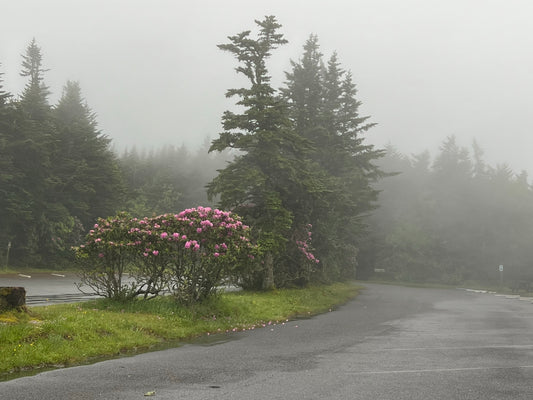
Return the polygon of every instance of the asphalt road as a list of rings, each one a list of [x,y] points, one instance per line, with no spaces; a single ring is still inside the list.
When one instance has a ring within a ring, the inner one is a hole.
[[[411,400],[446,399],[533,399],[533,305],[529,300],[456,290],[419,289],[367,284],[367,289],[355,300],[337,310],[310,319],[294,321],[265,328],[219,336],[203,344],[191,344],[172,349],[101,362],[96,364],[46,372],[33,376],[0,383],[0,397],[11,400],[84,399],[141,399],[150,393],[156,399],[230,399],[234,400],[267,399],[407,399]]]
[[[84,294],[78,290],[76,283],[80,281],[78,276],[71,273],[63,274],[41,273],[33,274],[28,275],[22,274],[0,274],[0,286],[20,286],[25,288],[26,292],[26,304],[31,306],[70,302],[74,302],[86,300],[94,297],[94,295]]]

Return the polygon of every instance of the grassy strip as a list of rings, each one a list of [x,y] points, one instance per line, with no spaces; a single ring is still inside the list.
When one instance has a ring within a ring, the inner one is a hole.
[[[108,357],[137,352],[170,341],[177,341],[209,334],[253,329],[299,316],[307,316],[326,311],[356,296],[360,288],[352,283],[338,284],[301,289],[281,290],[266,293],[246,292],[223,293],[207,302],[189,307],[179,306],[169,296],[150,300],[119,303],[103,299],[82,303],[56,305],[31,308],[28,313],[14,312],[0,314],[0,379],[7,379],[9,373],[48,367],[59,367],[84,363],[96,358]]]

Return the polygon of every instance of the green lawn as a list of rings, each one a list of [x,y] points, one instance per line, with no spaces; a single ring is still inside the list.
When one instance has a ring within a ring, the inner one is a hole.
[[[9,379],[12,372],[31,371],[41,368],[69,366],[147,350],[163,345],[202,336],[260,328],[269,324],[283,323],[292,318],[312,315],[330,310],[356,296],[361,288],[352,283],[327,285],[301,289],[279,290],[271,292],[234,292],[221,294],[202,304],[186,307],[178,305],[171,297],[161,297],[146,301],[119,303],[103,299],[88,302],[29,308],[29,312],[11,312],[0,314],[0,379]]]

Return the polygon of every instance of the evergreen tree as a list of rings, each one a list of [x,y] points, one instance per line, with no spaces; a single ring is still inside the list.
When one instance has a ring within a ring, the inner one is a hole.
[[[3,90],[3,81],[2,77],[3,73],[0,72],[0,250],[0,255],[6,247],[7,243],[11,241],[10,227],[12,226],[10,209],[15,205],[17,201],[13,194],[13,189],[16,177],[16,171],[13,164],[13,158],[10,149],[10,144],[14,139],[14,132],[13,119],[14,115],[13,108],[8,102],[11,97],[9,93]]]
[[[49,93],[44,83],[41,50],[33,39],[23,56],[21,75],[28,77],[28,81],[12,115],[13,136],[8,145],[16,176],[10,189],[11,204],[8,230],[13,239],[12,260],[24,258],[29,261],[40,262],[44,249],[49,249],[54,225],[64,217],[64,209],[49,199],[49,195],[54,192],[55,181],[51,174],[50,156],[53,152],[56,141],[47,98]]]
[[[250,83],[250,88],[228,89],[227,97],[238,96],[237,104],[243,108],[242,114],[225,111],[222,119],[224,131],[212,143],[210,151],[220,151],[230,148],[238,151],[238,155],[208,186],[209,197],[219,195],[221,208],[231,209],[244,218],[247,223],[254,227],[257,240],[264,252],[264,276],[260,280],[265,288],[289,284],[300,278],[300,273],[294,265],[280,262],[286,255],[286,246],[289,239],[293,239],[300,227],[294,225],[295,211],[305,209],[305,204],[296,205],[308,195],[321,190],[306,161],[305,153],[310,150],[307,141],[294,131],[288,113],[287,104],[270,84],[271,78],[265,65],[272,51],[287,42],[278,31],[281,26],[272,15],[261,21],[255,21],[259,29],[258,37],[253,39],[249,30],[229,37],[230,43],[219,45],[219,49],[231,53],[240,62],[236,71],[245,75]]]
[[[3,80],[2,76],[4,75],[1,71],[0,73],[0,107],[2,108],[6,106],[11,95],[3,89]],[[0,66],[2,65],[0,62]]]
[[[312,35],[304,46],[304,52],[299,63],[292,62],[292,71],[286,74],[287,80],[284,95],[289,100],[291,115],[296,131],[312,143],[313,149],[310,158],[327,183],[328,196],[323,196],[312,208],[311,220],[316,232],[317,253],[323,264],[325,276],[354,276],[357,251],[357,242],[361,237],[363,231],[362,216],[374,207],[377,193],[372,187],[373,182],[383,174],[372,162],[382,156],[382,152],[364,144],[362,134],[375,124],[366,123],[368,117],[360,117],[358,111],[360,103],[356,98],[357,93],[350,74],[341,69],[335,52],[325,67],[319,49],[317,37]]]
[[[23,55],[22,67],[20,75],[29,78],[22,94],[21,104],[25,112],[28,113],[30,119],[38,121],[42,121],[47,118],[50,110],[47,98],[50,93],[48,88],[44,83],[44,74],[47,70],[42,67],[42,57],[41,50],[34,38],[27,47],[26,51]]]
[[[292,71],[285,73],[286,79],[286,87],[281,90],[285,98],[288,102],[290,106],[290,116],[294,123],[294,127],[298,134],[309,139],[316,145],[315,154],[319,151],[325,139],[324,124],[322,123],[324,106],[324,90],[323,83],[324,67],[322,59],[322,54],[319,50],[318,39],[316,35],[311,35],[304,45],[304,52],[299,62],[291,61]]]
[[[110,148],[110,140],[98,130],[95,116],[83,99],[80,87],[77,82],[68,81],[64,88],[62,96],[53,111],[54,119],[56,126],[57,147],[51,157],[56,186],[54,201],[65,206],[71,216],[77,219],[86,227],[90,226],[98,217],[103,217],[115,213],[122,198],[123,186],[117,158]]]

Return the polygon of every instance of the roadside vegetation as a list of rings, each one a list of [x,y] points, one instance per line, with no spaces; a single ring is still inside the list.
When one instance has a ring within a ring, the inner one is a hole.
[[[233,99],[236,105],[221,115],[221,134],[201,147],[202,154],[190,153],[186,147],[168,146],[158,150],[128,149],[120,156],[113,151],[111,137],[99,131],[95,115],[87,105],[78,82],[67,81],[57,104],[50,104],[43,54],[35,39],[31,41],[22,56],[21,74],[28,80],[22,93],[14,95],[3,90],[0,76],[0,184],[4,195],[0,199],[0,262],[8,266],[39,265],[44,267],[73,265],[75,256],[91,263],[95,254],[83,254],[90,230],[94,231],[94,240],[102,239],[106,246],[97,245],[96,262],[83,266],[86,282],[100,290],[99,273],[108,269],[110,263],[135,260],[140,280],[147,278],[145,286],[131,288],[113,287],[111,296],[145,294],[149,296],[161,288],[159,277],[165,257],[178,255],[183,264],[173,261],[174,275],[165,274],[165,284],[174,280],[172,290],[189,299],[199,299],[209,293],[209,288],[188,285],[197,278],[187,276],[186,287],[193,292],[184,293],[181,281],[193,258],[197,270],[207,267],[199,276],[206,277],[206,270],[218,280],[216,268],[227,264],[244,249],[239,243],[228,253],[222,244],[230,245],[229,240],[209,242],[218,248],[209,249],[204,244],[203,225],[199,236],[179,221],[179,230],[158,231],[158,243],[149,243],[154,231],[133,224],[149,218],[151,227],[155,227],[157,216],[178,215],[182,210],[208,208],[235,213],[249,229],[247,238],[254,247],[254,263],[237,263],[240,284],[255,289],[287,288],[355,279],[359,241],[365,234],[364,217],[375,208],[378,192],[372,186],[382,175],[375,163],[384,153],[365,142],[365,133],[375,124],[360,113],[356,87],[350,72],[342,67],[336,53],[324,59],[316,36],[311,35],[304,45],[301,58],[291,63],[284,86],[278,89],[272,85],[272,77],[285,72],[269,70],[271,55],[287,42],[275,17],[269,16],[255,22],[252,28],[228,37],[218,48],[235,59],[237,73],[244,78],[242,87],[227,89],[226,97]],[[130,231],[129,236],[143,236],[121,244],[138,247],[124,258],[115,240],[93,226],[103,220],[127,223],[130,228],[144,230],[143,235]],[[210,217],[204,221],[209,229],[216,221]],[[181,129],[177,126],[168,127],[169,131]]]
[[[201,337],[220,335],[221,341],[224,336],[247,330],[259,329],[274,324],[284,324],[292,318],[311,316],[321,312],[326,312],[356,296],[361,288],[352,283],[337,283],[332,285],[310,287],[306,289],[283,289],[266,292],[232,292],[219,294],[201,303],[185,306],[177,302],[173,296],[161,296],[151,300],[119,301],[104,299],[80,303],[29,308],[28,312],[16,311],[0,313],[0,380],[10,379],[14,372],[37,371],[44,368],[57,368],[101,360],[105,358],[122,356],[172,345],[179,346],[180,341]]]

